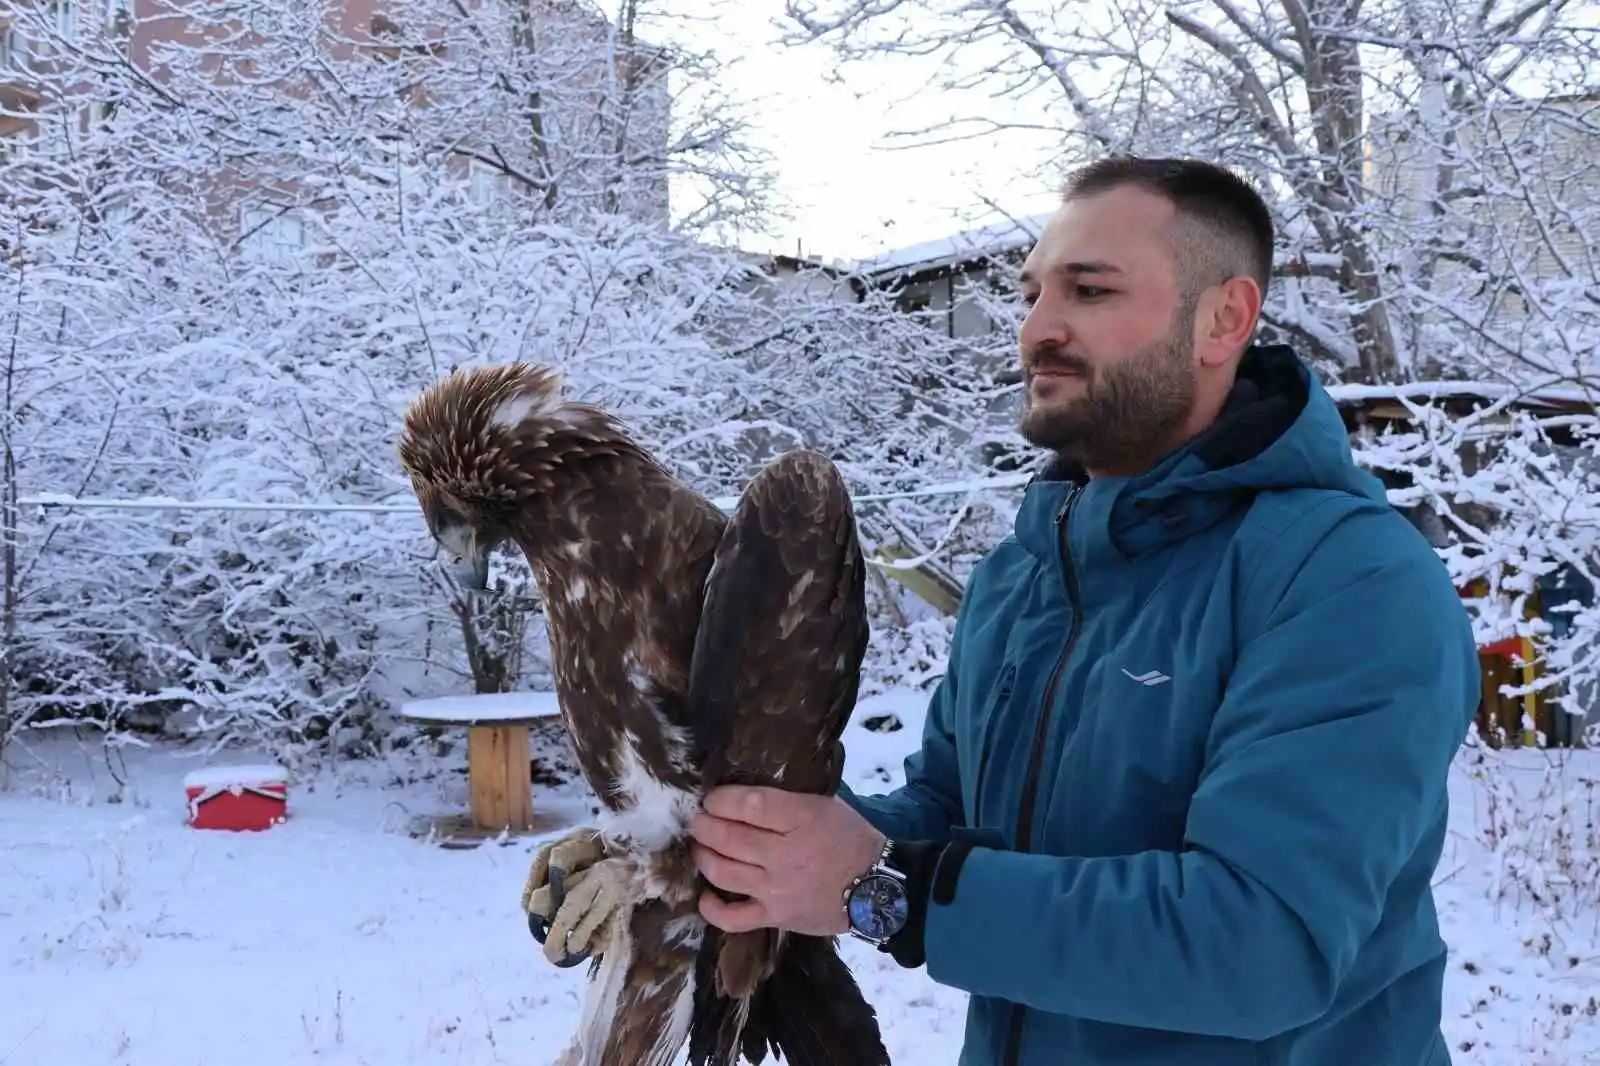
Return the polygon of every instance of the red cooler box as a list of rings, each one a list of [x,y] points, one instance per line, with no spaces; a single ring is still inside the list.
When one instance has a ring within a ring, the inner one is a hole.
[[[288,773],[283,767],[273,764],[209,767],[186,774],[183,784],[187,795],[187,824],[194,828],[245,831],[265,830],[286,820],[287,785]]]

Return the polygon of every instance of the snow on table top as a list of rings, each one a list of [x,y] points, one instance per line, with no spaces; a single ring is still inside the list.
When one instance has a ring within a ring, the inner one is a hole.
[[[560,711],[557,695],[553,692],[533,691],[458,695],[410,701],[401,706],[401,716],[413,722],[459,725],[517,724],[558,716]]]
[[[229,786],[254,787],[277,783],[286,783],[288,776],[285,767],[276,764],[265,763],[230,766],[224,765],[206,767],[192,771],[183,778],[183,788],[225,788]]]

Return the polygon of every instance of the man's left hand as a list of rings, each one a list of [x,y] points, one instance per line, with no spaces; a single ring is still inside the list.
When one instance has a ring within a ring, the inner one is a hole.
[[[711,791],[690,824],[693,858],[701,873],[718,888],[750,898],[731,903],[708,891],[701,896],[700,911],[708,922],[729,933],[772,927],[803,935],[828,936],[848,931],[843,894],[852,881],[867,870],[880,854],[886,838],[841,798],[762,787],[725,786]]]

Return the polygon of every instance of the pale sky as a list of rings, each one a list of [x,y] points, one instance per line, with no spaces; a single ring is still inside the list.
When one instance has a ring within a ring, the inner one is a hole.
[[[1004,217],[982,206],[986,195],[1017,216],[1048,211],[1055,201],[1049,182],[1019,177],[1039,162],[1037,144],[1019,135],[1006,142],[990,139],[908,149],[890,148],[894,130],[920,128],[951,116],[952,100],[926,86],[926,68],[905,57],[887,57],[871,69],[852,64],[844,86],[824,80],[834,67],[832,51],[820,44],[786,48],[775,43],[770,21],[784,12],[782,0],[666,0],[670,10],[715,18],[682,34],[698,42],[707,42],[729,65],[722,82],[731,91],[752,102],[762,147],[775,155],[781,195],[791,203],[792,221],[778,222],[773,234],[743,234],[738,243],[747,250],[796,253],[798,240],[805,254],[829,259],[858,257],[945,236]],[[967,97],[964,109],[990,105]]]

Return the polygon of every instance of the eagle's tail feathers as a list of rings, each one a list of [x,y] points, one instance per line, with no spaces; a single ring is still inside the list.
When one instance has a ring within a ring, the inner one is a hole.
[[[706,926],[702,948],[697,959],[695,998],[688,1050],[690,1066],[735,1066],[739,1063],[741,1039],[748,1020],[749,999],[731,998],[719,991],[719,966],[729,935],[713,926]],[[749,1061],[759,1066],[761,1058],[753,1058]]]
[[[721,936],[717,953],[717,994],[738,999],[750,997],[761,983],[770,977],[777,963],[784,935],[774,929],[758,929],[752,931]]]
[[[785,936],[776,970],[749,999],[732,999],[716,994],[714,970],[716,951],[701,952],[694,1024],[690,1041],[690,1066],[736,1066],[741,1060],[759,1066],[771,1057],[790,1066],[890,1066],[877,1017],[837,950],[833,937]]]
[[[744,1055],[756,1064],[764,1050],[769,1049],[790,1066],[889,1066],[877,1015],[859,987],[831,937],[788,936],[774,977],[764,983],[753,999],[743,1041]]]

